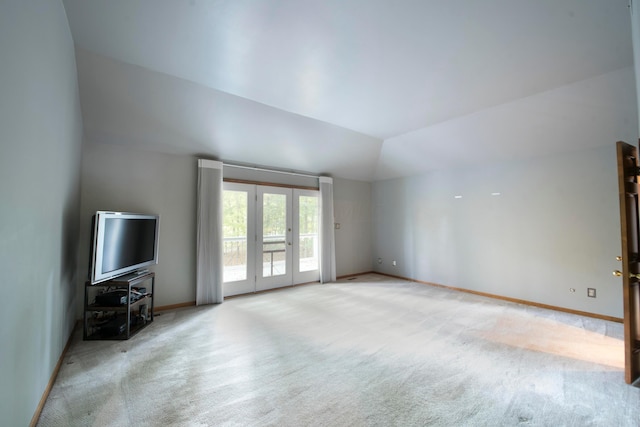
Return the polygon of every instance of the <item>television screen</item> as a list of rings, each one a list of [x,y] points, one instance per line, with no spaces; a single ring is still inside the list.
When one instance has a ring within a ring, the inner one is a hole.
[[[98,211],[93,219],[90,276],[91,283],[96,283],[117,277],[157,263],[158,255],[158,240],[159,216],[153,215]]]

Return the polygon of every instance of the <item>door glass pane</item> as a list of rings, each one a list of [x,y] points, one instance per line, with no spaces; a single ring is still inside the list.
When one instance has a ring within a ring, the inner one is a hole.
[[[318,197],[310,196],[299,196],[299,272],[319,270],[319,242],[318,238],[319,230],[319,214]]]
[[[223,193],[223,260],[224,264],[223,277],[224,282],[231,282],[245,280],[247,279],[247,234],[248,212],[248,193],[244,191],[235,191],[225,190]]]
[[[287,244],[286,239],[286,219],[287,197],[283,194],[273,194],[265,193],[263,196],[263,225],[262,248],[263,277],[268,277],[286,274],[286,248]]]

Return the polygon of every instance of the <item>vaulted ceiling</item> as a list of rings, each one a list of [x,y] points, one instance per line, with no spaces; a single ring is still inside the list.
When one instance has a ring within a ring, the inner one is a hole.
[[[167,152],[204,155],[230,161],[365,180],[387,179],[436,169],[544,155],[606,145],[620,139],[635,141],[639,137],[628,0],[262,0],[63,0],[75,43],[85,134],[87,141],[119,144]]]

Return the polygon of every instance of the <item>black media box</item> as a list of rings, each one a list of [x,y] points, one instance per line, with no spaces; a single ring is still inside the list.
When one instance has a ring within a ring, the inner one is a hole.
[[[100,330],[104,336],[114,336],[122,334],[126,331],[126,322],[124,323],[118,318],[112,320],[101,326]]]
[[[114,290],[116,291],[107,292],[100,294],[96,295],[95,300],[95,304],[99,306],[118,306],[127,304],[127,290]]]

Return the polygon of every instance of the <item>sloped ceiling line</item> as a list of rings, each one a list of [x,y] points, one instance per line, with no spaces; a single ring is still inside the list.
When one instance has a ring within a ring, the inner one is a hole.
[[[63,0],[76,46],[83,115],[88,138],[98,142],[126,144],[168,152],[207,153],[231,160],[361,180],[387,179],[472,162],[489,162],[589,147],[617,139],[636,138],[629,93],[636,90],[627,70],[633,65],[628,0],[542,0],[517,2],[501,0],[443,2],[435,0],[236,0],[156,2],[152,0],[115,0],[109,1]]]

